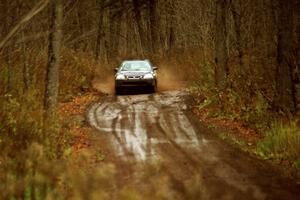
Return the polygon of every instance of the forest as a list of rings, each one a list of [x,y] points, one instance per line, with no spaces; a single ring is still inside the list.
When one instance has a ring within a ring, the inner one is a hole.
[[[202,119],[216,119],[220,121],[237,122],[242,126],[253,131],[258,139],[252,146],[255,155],[266,160],[284,161],[293,171],[294,176],[300,176],[300,122],[300,2],[296,0],[99,0],[13,0],[0,0],[0,7],[0,114],[0,199],[107,199],[111,197],[104,191],[111,186],[105,186],[112,169],[106,166],[97,171],[95,177],[81,169],[79,163],[85,162],[84,158],[76,158],[74,146],[78,138],[66,123],[65,117],[62,113],[62,105],[86,94],[92,94],[92,99],[110,92],[101,92],[101,86],[95,90],[95,82],[105,82],[112,85],[113,69],[126,59],[149,59],[160,68],[159,72],[164,79],[161,86],[173,89],[180,82],[186,82],[185,87],[193,97],[195,104],[195,111]],[[116,195],[113,199],[137,199],[127,190]],[[89,187],[89,181],[97,184],[93,187]],[[91,193],[91,197],[85,197],[86,193]],[[99,192],[96,187],[104,188]],[[163,195],[156,199],[165,199]]]

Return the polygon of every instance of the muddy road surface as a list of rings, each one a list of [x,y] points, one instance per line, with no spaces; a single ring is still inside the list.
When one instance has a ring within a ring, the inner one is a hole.
[[[108,153],[108,159],[115,164],[120,175],[118,179],[121,187],[125,185],[156,191],[165,188],[164,184],[168,185],[166,199],[235,199],[239,200],[250,199],[285,199],[289,200],[300,199],[300,187],[292,181],[282,177],[279,172],[265,162],[256,159],[226,144],[214,136],[209,129],[194,116],[191,111],[191,101],[188,94],[183,91],[169,91],[156,94],[150,94],[115,96],[108,96],[90,107],[87,115],[89,123],[95,130],[94,142]]]

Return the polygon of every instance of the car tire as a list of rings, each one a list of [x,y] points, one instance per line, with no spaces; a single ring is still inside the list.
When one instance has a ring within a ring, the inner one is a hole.
[[[155,82],[156,83],[152,86],[151,91],[152,93],[156,93],[157,91],[157,83]]]
[[[122,89],[119,87],[115,87],[115,94],[118,95],[122,94]]]

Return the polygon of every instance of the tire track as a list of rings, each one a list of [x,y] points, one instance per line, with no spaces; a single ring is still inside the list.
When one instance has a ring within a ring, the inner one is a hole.
[[[93,127],[102,132],[112,133],[111,141],[119,155],[123,155],[133,154],[136,160],[145,160],[149,157],[160,157],[158,153],[160,144],[169,144],[176,145],[176,148],[187,146],[195,146],[190,144],[195,143],[193,136],[188,135],[190,131],[194,132],[194,130],[186,130],[187,129],[193,129],[186,116],[185,118],[182,109],[187,106],[181,99],[180,93],[175,94],[168,92],[162,94],[148,95],[124,96],[119,96],[115,98],[109,97],[102,102],[94,105],[90,110],[88,116],[89,121]],[[187,125],[183,123],[189,123]]]
[[[99,133],[108,138],[111,144],[111,151],[119,158],[117,162],[122,166],[120,163],[126,163],[132,167],[134,172],[143,174],[145,172],[143,167],[147,166],[154,161],[158,160],[162,167],[162,173],[168,177],[176,188],[184,193],[186,192],[186,180],[190,180],[190,185],[203,188],[197,196],[206,199],[294,199],[298,197],[294,191],[300,191],[294,185],[289,190],[289,186],[284,184],[289,182],[279,177],[275,178],[278,174],[274,171],[270,172],[271,167],[264,165],[260,165],[258,161],[246,156],[242,153],[214,138],[211,135],[203,133],[212,131],[204,127],[188,110],[189,106],[186,100],[186,94],[183,92],[166,92],[158,94],[110,97],[105,98],[99,103],[92,105],[87,113],[88,120],[92,127],[99,131]],[[199,198],[190,198],[190,196],[183,196],[183,199],[201,199]],[[269,182],[275,182],[269,187]],[[135,181],[132,182],[136,185]]]

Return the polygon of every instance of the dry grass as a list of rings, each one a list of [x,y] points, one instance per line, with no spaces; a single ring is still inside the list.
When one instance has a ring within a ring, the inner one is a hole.
[[[47,57],[46,50],[32,51],[28,57],[27,63],[30,70],[32,85],[28,91],[24,92],[23,75],[23,58],[17,55],[13,59],[13,70],[12,89],[8,92],[4,93],[5,87],[0,87],[0,105],[1,109],[0,116],[0,183],[0,199],[44,199],[49,195],[54,199],[58,199],[61,193],[57,191],[60,187],[55,188],[58,183],[58,176],[66,171],[67,160],[64,158],[69,154],[72,137],[69,130],[61,129],[60,134],[56,135],[51,134],[47,135],[43,135],[43,97],[44,91],[45,69]],[[73,96],[90,90],[90,80],[93,73],[94,62],[88,54],[71,52],[66,49],[62,50],[62,61],[60,83],[60,101],[64,101],[73,98]],[[6,77],[6,66],[2,59],[0,64],[1,68],[0,73],[0,81],[1,85],[5,85]],[[62,123],[57,124],[49,124],[49,126],[60,128]]]
[[[273,123],[271,129],[266,133],[265,137],[258,145],[257,152],[262,156],[268,158],[268,157],[278,159],[286,159],[294,161],[300,160],[300,129],[296,121],[292,121],[288,123],[278,122]]]

